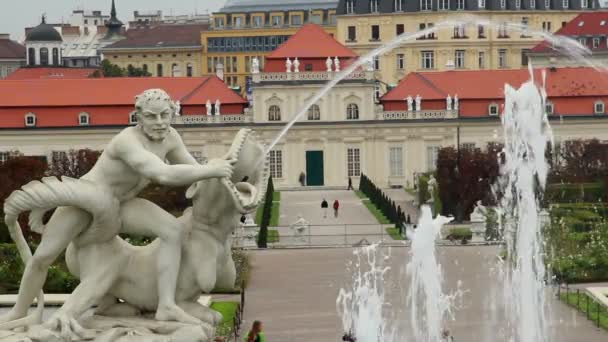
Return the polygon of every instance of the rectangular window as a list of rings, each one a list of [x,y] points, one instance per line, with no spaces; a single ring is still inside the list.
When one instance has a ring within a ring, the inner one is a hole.
[[[224,18],[220,17],[219,18],[215,18],[215,27],[218,28],[223,28],[225,24],[224,22]]]
[[[593,45],[592,45],[594,49],[595,49],[599,48],[600,42],[600,38],[596,37],[594,38],[593,39]]]
[[[402,8],[402,0],[394,0],[394,4],[395,12],[399,12],[404,10]]]
[[[377,13],[378,11],[378,0],[370,0],[370,12],[373,13]]]
[[[355,0],[346,0],[346,14],[350,14],[354,13],[355,5]]]
[[[403,176],[403,151],[401,147],[391,147],[389,150],[389,164],[390,176],[396,177]]]
[[[578,41],[581,45],[586,47],[587,45],[587,41],[586,37],[582,37],[578,39]]]
[[[536,0],[530,0],[529,5],[530,3],[529,7],[530,5],[530,9],[536,9]]]
[[[232,72],[236,73],[237,71],[238,73],[238,68],[237,57],[235,56],[233,57],[232,58]]]
[[[499,49],[498,52],[498,67],[501,68],[506,68],[507,66],[507,50],[505,49]]]
[[[354,26],[348,26],[348,37],[347,41],[351,42],[355,42],[357,38],[356,37],[356,27]]]
[[[231,73],[232,66],[231,62],[231,58],[229,57],[226,58],[225,72],[229,73],[230,71]]]
[[[234,19],[233,24],[234,28],[241,28],[243,25],[243,18],[241,17],[234,17]]]
[[[568,9],[569,7],[569,0],[562,0],[562,5],[563,9]]]
[[[405,59],[404,54],[397,54],[396,56],[397,68],[398,70],[402,70],[405,69]]]
[[[207,73],[213,73],[213,61],[212,57],[207,57]]]
[[[404,33],[405,29],[404,31],[404,24],[397,24],[396,27],[396,35],[398,36]]]
[[[380,61],[379,56],[375,56],[374,59],[374,70],[380,70]]]
[[[546,0],[544,1],[545,9],[550,9],[551,7],[551,0]]]
[[[464,10],[465,8],[465,1],[463,0],[456,0],[457,10]]]
[[[430,0],[420,0],[420,10],[423,11],[431,11],[432,9],[432,1]]]
[[[292,15],[290,19],[291,19],[291,26],[301,26],[302,24],[302,16],[300,15]]]
[[[360,166],[360,150],[357,148],[348,148],[347,151],[347,166],[348,176],[351,177],[359,177],[361,173]]]
[[[498,38],[509,38],[508,35],[507,24],[508,23],[504,22],[500,24],[498,31]]]
[[[436,169],[436,165],[438,157],[438,155],[440,147],[438,146],[428,146],[427,149],[427,171],[433,171]]]
[[[427,38],[430,39],[435,39],[435,34],[436,33],[432,32],[428,34],[427,33]],[[427,23],[427,28],[431,29],[432,28],[434,27],[434,24],[432,23]]]
[[[486,1],[484,0],[479,0],[478,5],[479,9],[485,9],[486,5]]]
[[[478,25],[478,38],[486,38],[485,31],[485,27],[482,25]]]
[[[0,164],[2,164],[6,162],[9,158],[9,152],[0,152]]]
[[[419,31],[425,30],[426,28],[426,24],[424,23],[419,23]],[[423,36],[420,36],[416,39],[424,39],[427,37]]]
[[[466,68],[465,67],[465,50],[456,50],[455,53],[455,68],[460,69]]]
[[[521,65],[523,66],[527,66],[528,64],[529,59],[528,54],[530,51],[530,49],[522,49],[521,54]]]
[[[251,57],[249,56],[245,56],[245,69],[246,73],[249,73],[251,70],[251,62],[252,64]]]
[[[263,17],[261,16],[254,16],[253,19],[253,26],[256,27],[262,27],[263,25]]]
[[[515,5],[516,9],[520,9],[521,7],[521,0],[515,0]]]
[[[424,69],[434,69],[434,51],[421,51],[421,68]]]
[[[271,17],[271,22],[274,27],[282,26],[282,17],[278,15],[275,15]]]
[[[371,40],[374,41],[379,41],[380,39],[380,30],[379,25],[372,25],[371,28]]]
[[[521,22],[521,23],[523,30],[521,34],[522,39],[523,38],[527,38],[531,37],[528,33],[529,22],[529,18],[527,17],[522,17]]]
[[[449,8],[449,0],[438,0],[439,10],[448,10]]]
[[[587,9],[589,7],[588,4],[588,0],[581,0],[581,8],[583,9]]]
[[[310,22],[315,24],[320,25],[322,24],[322,16],[319,14],[312,14],[310,17]]]
[[[478,68],[481,69],[485,69],[485,53],[486,52],[480,51],[478,53]]]
[[[461,24],[454,26],[454,34],[453,38],[459,39],[462,38],[466,38],[465,31],[465,26],[464,24]]]
[[[461,145],[463,150],[475,151],[475,143],[462,143]]]
[[[506,0],[500,0],[500,7],[501,9],[505,9],[506,7]]]
[[[269,152],[269,160],[270,176],[273,178],[277,179],[282,178],[282,151],[280,150],[273,150]]]
[[[547,21],[543,22],[542,23],[542,27],[543,31],[550,32],[551,32],[551,22],[545,22]]]

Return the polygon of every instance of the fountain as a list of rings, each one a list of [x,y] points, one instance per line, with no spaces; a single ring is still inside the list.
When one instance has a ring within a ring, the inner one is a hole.
[[[530,67],[531,80],[516,90],[507,85],[505,89],[505,107],[502,121],[504,134],[504,162],[501,179],[499,183],[503,195],[500,204],[500,212],[504,218],[503,234],[507,252],[504,264],[506,268],[504,275],[504,298],[507,311],[506,315],[512,341],[525,342],[541,342],[548,341],[546,321],[545,284],[546,271],[544,261],[542,227],[540,218],[539,197],[544,191],[548,170],[545,154],[547,143],[552,141],[552,133],[544,110],[546,97],[544,87],[540,88],[534,83],[534,74]],[[543,72],[543,84],[546,76]]]

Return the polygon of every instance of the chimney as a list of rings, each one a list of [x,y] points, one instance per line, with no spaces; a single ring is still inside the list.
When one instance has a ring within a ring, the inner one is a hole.
[[[224,68],[223,64],[219,63],[216,66],[216,76],[223,81],[224,81]]]

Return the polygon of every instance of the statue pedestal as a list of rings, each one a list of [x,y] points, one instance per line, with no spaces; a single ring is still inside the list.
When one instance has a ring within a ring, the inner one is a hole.
[[[472,241],[484,241],[485,239],[486,225],[485,217],[473,217],[473,215],[471,215],[471,230],[473,234]]]

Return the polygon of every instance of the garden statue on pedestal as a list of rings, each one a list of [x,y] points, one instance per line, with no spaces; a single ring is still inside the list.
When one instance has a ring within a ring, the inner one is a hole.
[[[478,200],[473,211],[470,215],[471,229],[472,233],[477,237],[481,237],[481,236],[485,235],[486,229],[486,225],[487,207],[483,206],[481,200]]]
[[[220,314],[198,303],[199,296],[210,291],[216,286],[233,287],[236,275],[231,255],[231,234],[241,215],[255,210],[261,199],[267,178],[264,148],[250,130],[240,130],[227,156],[199,165],[187,150],[179,135],[170,125],[177,106],[163,90],[154,89],[146,91],[136,98],[137,126],[126,128],[112,139],[91,171],[79,179],[49,177],[28,184],[11,194],[4,203],[5,221],[26,265],[16,304],[8,314],[0,317],[0,336],[7,337],[6,329],[28,327],[27,331],[13,334],[14,341],[77,341],[111,333],[115,341],[122,335],[187,336],[189,341],[208,341],[214,335],[214,327],[222,319]],[[44,306],[44,295],[41,290],[50,264],[67,246],[66,263],[71,273],[80,278],[80,283],[61,308],[41,325]],[[135,196],[151,182],[173,186],[191,185],[187,192],[194,204],[177,219],[153,203]],[[35,232],[44,233],[33,257],[16,218],[25,211],[30,211],[30,226]],[[160,238],[145,247],[133,247],[117,235],[122,232]],[[81,319],[82,314],[96,305],[96,316]],[[28,316],[28,309],[37,295],[38,306],[34,313]],[[42,219],[45,213],[58,207],[46,225]],[[147,312],[154,313],[154,320],[132,317]]]

